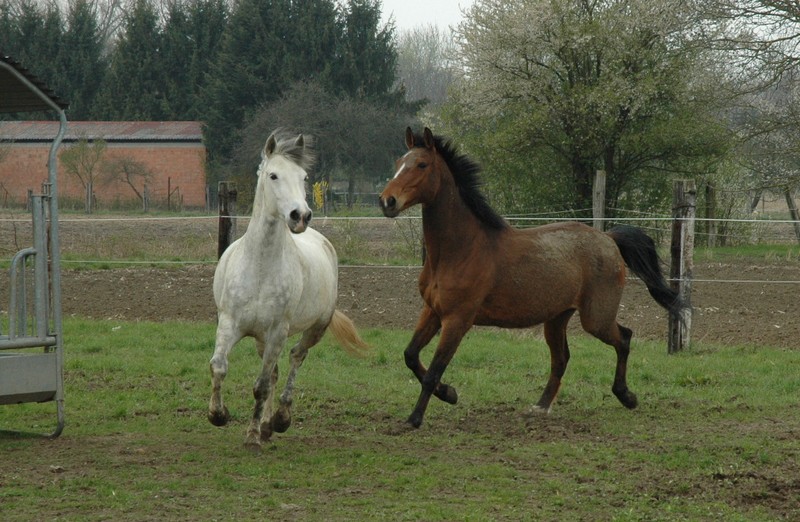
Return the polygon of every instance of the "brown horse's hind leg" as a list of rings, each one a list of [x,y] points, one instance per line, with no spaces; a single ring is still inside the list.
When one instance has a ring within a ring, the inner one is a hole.
[[[605,343],[614,347],[617,355],[617,362],[614,380],[612,387],[612,392],[625,407],[631,409],[636,408],[638,403],[636,395],[628,389],[627,382],[627,362],[630,351],[630,342],[632,335],[631,330],[613,321],[610,326],[610,332],[600,332],[584,327],[587,331]]]
[[[404,352],[404,356],[406,365],[414,374],[421,384],[427,372],[425,366],[420,362],[419,355],[421,351],[433,338],[438,332],[441,326],[441,321],[427,305],[423,308],[413,336]],[[457,400],[457,394],[455,388],[443,383],[438,383],[433,393],[439,399],[451,404],[456,404]]]
[[[630,350],[630,342],[632,335],[632,330],[617,324],[620,335],[618,340],[612,344],[616,350],[617,358],[617,363],[614,381],[612,388],[612,392],[625,407],[631,409],[636,408],[638,403],[636,395],[628,389],[626,378],[627,366],[627,361]]]
[[[560,315],[544,324],[544,332],[546,341],[550,349],[551,359],[551,370],[549,378],[541,397],[534,408],[548,413],[552,403],[556,397],[560,388],[562,378],[565,373],[570,356],[566,333],[567,325],[575,310],[567,310]]]

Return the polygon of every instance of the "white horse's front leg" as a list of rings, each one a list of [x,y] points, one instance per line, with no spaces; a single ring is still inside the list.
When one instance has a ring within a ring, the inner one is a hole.
[[[291,407],[293,399],[294,384],[297,372],[300,367],[303,363],[311,347],[317,344],[324,334],[325,328],[321,329],[311,329],[306,331],[301,338],[292,348],[290,354],[290,368],[284,390],[281,395],[279,407],[271,420],[271,427],[273,431],[281,433],[286,431],[289,427],[291,423]]]
[[[223,402],[221,390],[222,384],[227,374],[228,368],[228,355],[235,344],[241,339],[241,335],[235,332],[229,322],[222,319],[220,319],[218,323],[214,353],[210,361],[210,368],[212,379],[212,392],[209,405],[208,418],[210,422],[216,426],[223,426],[227,424],[230,418],[229,412]]]
[[[260,437],[262,442],[269,440],[273,432],[270,421],[273,414],[274,406],[274,397],[279,374],[279,366],[276,362],[271,375],[270,386],[267,398],[264,404],[260,422]],[[266,344],[261,342],[257,341],[257,347],[262,359],[266,350]]]
[[[261,423],[267,412],[271,412],[272,406],[271,402],[274,394],[274,382],[277,378],[277,363],[281,352],[285,344],[288,333],[288,327],[280,327],[278,332],[270,332],[264,342],[261,372],[255,383],[253,390],[255,404],[252,418],[244,442],[246,447],[256,450],[260,449],[261,443]]]

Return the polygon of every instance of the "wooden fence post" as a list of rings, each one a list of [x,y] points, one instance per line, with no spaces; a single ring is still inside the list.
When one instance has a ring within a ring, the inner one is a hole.
[[[218,185],[219,214],[218,237],[218,258],[221,257],[226,249],[234,239],[236,234],[236,210],[237,192],[235,183],[222,181]]]
[[[593,227],[601,231],[604,230],[604,218],[606,182],[606,172],[603,170],[597,170],[594,181],[593,190]]]
[[[676,180],[673,186],[673,219],[671,245],[670,285],[678,294],[685,306],[679,314],[669,313],[669,324],[668,353],[674,353],[689,348],[692,315],[691,300],[691,291],[693,272],[694,231],[696,210],[696,188],[694,180]]]

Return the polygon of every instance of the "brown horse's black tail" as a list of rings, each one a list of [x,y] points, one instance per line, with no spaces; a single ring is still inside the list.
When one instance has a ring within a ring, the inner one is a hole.
[[[645,283],[650,294],[656,302],[670,312],[678,313],[684,306],[679,294],[669,286],[660,268],[660,262],[653,239],[640,229],[628,226],[619,226],[609,230],[608,235],[616,242],[624,261],[631,271]]]

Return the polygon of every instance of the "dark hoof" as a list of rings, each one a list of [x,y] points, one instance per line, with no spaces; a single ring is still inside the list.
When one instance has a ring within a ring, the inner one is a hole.
[[[622,405],[629,409],[635,409],[638,405],[638,401],[636,395],[628,390],[626,390],[618,394],[616,392],[615,394]]]
[[[279,433],[283,433],[287,431],[291,424],[291,414],[287,412],[288,413],[283,413],[282,410],[278,410],[273,416],[270,423],[273,431]]]
[[[227,407],[223,406],[222,412],[218,411],[213,412],[209,411],[208,416],[208,420],[215,426],[219,427],[224,426],[228,423],[230,419],[230,415]]]
[[[451,386],[444,384],[440,384],[437,388],[435,396],[441,400],[452,405],[456,404],[458,400],[458,396],[455,388]]]
[[[422,422],[422,417],[414,414],[413,414],[407,419],[406,424],[413,428],[418,428],[421,426]]]

